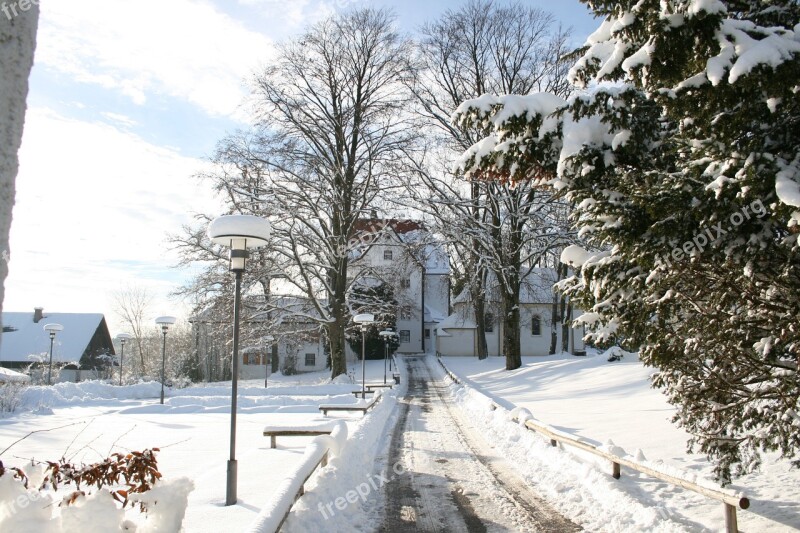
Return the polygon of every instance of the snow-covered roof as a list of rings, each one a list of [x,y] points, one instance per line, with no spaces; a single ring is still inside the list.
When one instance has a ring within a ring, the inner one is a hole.
[[[104,315],[99,313],[46,313],[38,323],[34,321],[34,312],[2,312],[3,333],[0,345],[0,364],[5,361],[30,361],[29,355],[49,354],[50,346],[49,334],[43,329],[46,324],[53,323],[61,324],[65,329],[57,333],[53,349],[53,361],[62,363],[79,362],[98,328],[104,319]],[[113,354],[113,349],[108,350]]]
[[[31,380],[30,376],[23,374],[7,368],[0,367],[0,383],[17,382],[28,382]]]
[[[440,322],[436,328],[437,336],[444,336],[442,337],[452,336],[445,330],[452,329],[475,329],[477,326],[471,314],[455,313],[445,318],[442,322]]]
[[[424,308],[424,323],[437,322],[441,322],[446,319],[446,315],[440,311],[436,309],[430,307],[426,305]]]

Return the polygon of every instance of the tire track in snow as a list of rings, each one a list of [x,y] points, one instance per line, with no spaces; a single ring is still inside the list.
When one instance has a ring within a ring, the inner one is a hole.
[[[440,380],[435,380],[425,358],[405,357],[409,384],[407,396],[401,401],[401,413],[390,442],[389,465],[402,465],[404,473],[392,476],[384,491],[386,515],[379,531],[396,532],[415,531],[499,532],[508,531],[535,532],[550,531],[554,532],[579,531],[579,527],[559,515],[544,504],[515,476],[511,467],[493,453],[482,437],[475,432],[457,408],[451,409],[448,404],[445,384]]]

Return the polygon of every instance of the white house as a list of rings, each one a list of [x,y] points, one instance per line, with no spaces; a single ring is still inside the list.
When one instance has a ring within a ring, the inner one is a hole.
[[[520,322],[521,356],[538,356],[547,355],[550,351],[553,328],[552,320],[553,294],[552,286],[557,280],[555,269],[549,268],[533,268],[526,276],[522,286],[520,297]],[[477,329],[468,292],[464,291],[453,300],[453,313],[437,325],[437,352],[443,356],[477,356]],[[496,288],[490,279],[487,294],[485,329],[488,353],[491,356],[502,355],[503,323],[498,319],[500,302],[496,295]],[[582,354],[586,350],[582,339],[584,332],[582,327],[568,329],[567,351],[574,354]],[[562,334],[560,324],[555,324],[558,352],[562,344]],[[573,309],[571,319],[577,318],[582,312]]]
[[[351,277],[365,279],[375,278],[391,284],[398,305],[396,327],[399,338],[398,353],[435,353],[436,347],[435,337],[438,324],[447,316],[450,304],[449,259],[444,249],[432,236],[418,220],[382,219],[374,217],[360,220],[351,245],[361,242],[363,246],[357,247],[350,264]]]
[[[280,310],[265,312],[249,313],[241,328],[245,335],[239,355],[239,377],[243,379],[261,379],[282,369],[290,358],[294,358],[294,367],[297,372],[310,372],[324,370],[327,365],[327,358],[317,324],[310,320],[299,319],[296,314],[312,315],[314,311],[303,298],[275,295],[269,303]],[[201,375],[210,380],[223,379],[230,370],[230,346],[229,317],[219,321],[211,307],[190,318]],[[244,298],[244,306],[263,306],[265,301]]]

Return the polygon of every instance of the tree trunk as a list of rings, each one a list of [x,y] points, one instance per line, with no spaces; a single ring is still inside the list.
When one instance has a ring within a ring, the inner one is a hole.
[[[562,298],[562,352],[569,352],[569,335],[570,327],[571,307],[571,303],[566,303],[566,298]]]
[[[330,275],[329,282],[333,292],[330,296],[330,308],[333,320],[326,327],[330,347],[331,365],[331,379],[347,372],[346,355],[346,339],[345,332],[351,316],[347,305],[346,296],[347,275],[348,263],[347,257],[340,257],[335,269],[330,269]]]
[[[559,310],[559,299],[557,294],[554,294],[553,297],[551,319],[551,340],[549,352],[551,355],[557,353],[558,343],[558,330],[560,321],[558,312]]]
[[[506,360],[506,370],[514,370],[521,367],[520,330],[520,312],[518,302],[518,295],[516,298],[506,293],[503,302],[504,311],[503,316],[503,348]]]
[[[346,341],[345,334],[346,324],[340,320],[330,323],[326,328],[330,348],[331,360],[331,377],[332,379],[342,374],[346,374],[347,370],[346,359]]]
[[[19,9],[19,13],[10,19],[4,14],[0,17],[0,312],[2,308],[4,292],[4,282],[8,273],[9,249],[9,236],[15,193],[15,181],[18,170],[18,151],[21,144],[28,91],[28,80],[33,61],[39,12],[38,4],[29,6],[29,10],[25,11]]]
[[[488,348],[486,339],[485,324],[485,297],[482,289],[473,299],[473,308],[475,316],[476,328],[477,355],[480,360],[488,358]],[[480,282],[481,289],[485,285]]]

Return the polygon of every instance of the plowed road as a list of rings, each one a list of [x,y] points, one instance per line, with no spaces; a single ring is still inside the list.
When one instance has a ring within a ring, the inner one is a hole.
[[[389,464],[398,466],[393,477],[385,487],[385,518],[379,530],[389,532],[419,531],[474,532],[561,532],[580,531],[579,527],[556,513],[523,484],[506,461],[495,455],[491,447],[464,416],[458,407],[451,404],[446,385],[428,365],[435,365],[434,358],[408,357],[399,360],[407,366],[408,393],[400,405],[400,417],[390,443]]]

